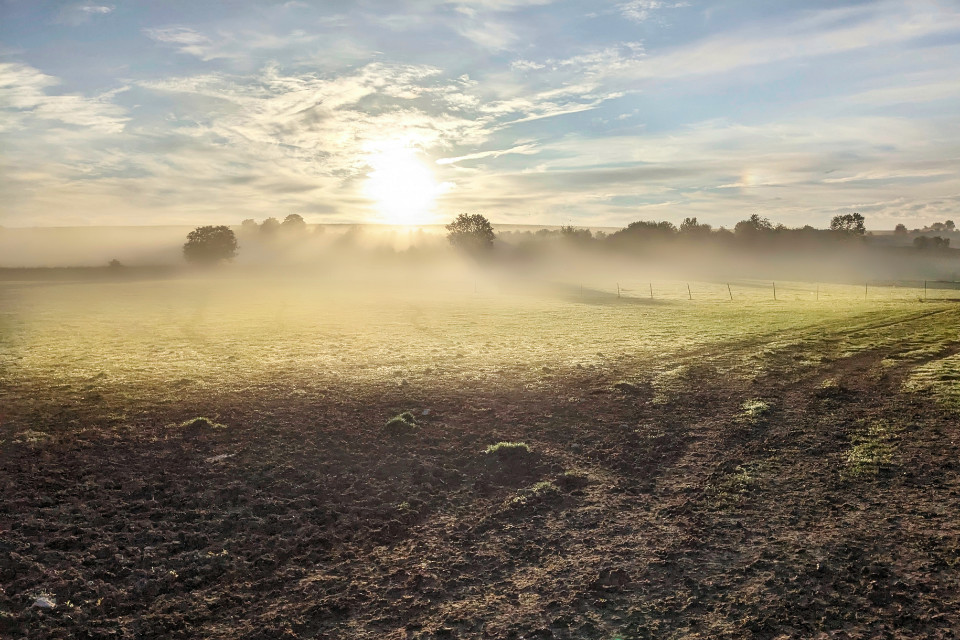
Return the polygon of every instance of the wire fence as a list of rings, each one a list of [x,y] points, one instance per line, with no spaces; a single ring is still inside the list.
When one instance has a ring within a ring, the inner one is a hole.
[[[960,300],[960,282],[937,280],[873,280],[857,284],[818,283],[783,281],[733,280],[726,282],[631,280],[609,283],[583,283],[579,285],[579,295],[584,298],[600,296],[627,299],[711,301],[850,301],[854,300],[877,301],[907,301]]]

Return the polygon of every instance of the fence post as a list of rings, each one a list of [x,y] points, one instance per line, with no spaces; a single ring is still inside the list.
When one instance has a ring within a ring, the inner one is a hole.
[[[691,300],[692,300],[692,295],[689,283],[687,283],[688,295],[688,299]]]
[[[733,300],[732,291],[728,282],[726,285],[728,289],[728,293],[731,301]]]
[[[776,286],[774,281],[773,284],[773,297],[775,301],[777,300],[776,291]]]
[[[621,297],[619,283],[617,283],[617,298],[620,299]]]
[[[655,297],[653,295],[652,282],[649,283],[650,291],[650,298],[651,300]]]
[[[928,281],[924,280],[924,301],[928,300],[927,299],[927,282]]]
[[[867,300],[868,292],[868,282],[865,282],[865,294],[864,299]]]

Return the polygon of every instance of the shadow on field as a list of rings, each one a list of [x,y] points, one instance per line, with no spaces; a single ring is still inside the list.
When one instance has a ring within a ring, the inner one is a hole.
[[[596,288],[560,283],[537,283],[533,284],[510,284],[505,290],[515,294],[536,296],[576,303],[587,304],[597,306],[629,305],[634,306],[668,306],[676,304],[678,301],[637,296],[635,291],[624,289],[619,297],[616,292]]]

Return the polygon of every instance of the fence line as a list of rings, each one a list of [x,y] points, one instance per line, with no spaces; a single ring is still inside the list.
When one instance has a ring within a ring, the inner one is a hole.
[[[707,301],[786,301],[807,300],[821,302],[848,300],[874,301],[941,300],[960,300],[960,281],[930,280],[869,280],[860,285],[852,284],[786,281],[763,281],[732,280],[728,282],[629,280],[612,281],[607,287],[585,281],[579,285],[579,298],[607,294],[618,299],[631,299]]]

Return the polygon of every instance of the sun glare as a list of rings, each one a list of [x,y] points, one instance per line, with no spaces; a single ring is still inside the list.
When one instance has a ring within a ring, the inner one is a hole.
[[[418,157],[419,150],[405,145],[394,144],[383,147],[371,153],[368,162],[372,168],[365,186],[366,195],[376,202],[379,220],[390,224],[405,225],[433,222],[435,198],[449,187],[449,183],[438,183],[429,167]]]

